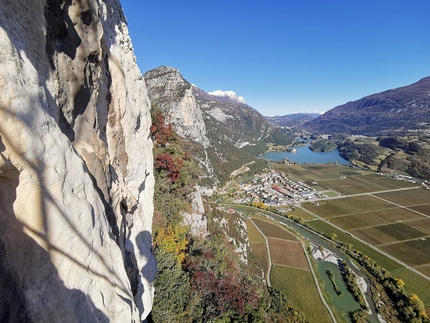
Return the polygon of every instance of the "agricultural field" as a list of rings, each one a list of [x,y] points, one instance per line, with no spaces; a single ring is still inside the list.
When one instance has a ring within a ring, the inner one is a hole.
[[[330,218],[330,222],[339,227],[345,230],[349,231],[364,228],[372,227],[401,222],[411,222],[414,220],[421,220],[426,218],[418,214],[407,209],[401,208],[393,208],[378,211],[374,211],[356,214],[349,215]]]
[[[419,188],[415,188],[397,191],[393,191],[322,200],[317,204],[308,202],[302,203],[302,207],[330,222],[329,224],[322,221],[307,221],[308,225],[325,233],[329,236],[333,233],[337,233],[337,240],[352,244],[357,248],[357,242],[350,242],[354,237],[379,249],[411,267],[421,266],[421,272],[428,275],[430,271],[426,265],[430,265],[430,216],[426,215],[430,212],[430,191]],[[368,250],[360,250],[372,258],[382,266],[390,270],[392,261],[387,264],[382,263],[376,259],[378,252],[361,243]],[[336,227],[349,232],[350,236],[330,225],[331,223]],[[361,179],[367,177],[362,175]]]
[[[369,227],[371,228],[367,228],[355,230],[350,231],[354,236],[372,245],[376,246],[384,244],[393,243],[397,241],[397,240],[390,236],[380,231],[377,228],[373,227]]]
[[[250,219],[246,219],[247,232],[250,243],[266,243],[266,240],[262,233],[256,228],[254,224]]]
[[[429,277],[430,277],[430,264],[426,264],[426,265],[416,267],[415,269],[422,273],[423,274]],[[429,300],[430,298],[430,288],[428,289],[429,295]],[[430,300],[428,304],[429,306],[430,308]]]
[[[254,256],[263,271],[264,271],[265,275],[268,273],[270,266],[267,247],[266,243],[251,243],[251,249]]]
[[[416,189],[404,190],[399,191],[387,192],[375,194],[377,196],[403,206],[413,206],[426,204],[430,204],[430,190],[426,190],[421,188]]]
[[[275,169],[287,173],[290,178],[295,181],[306,181],[310,180],[317,181],[323,181],[329,179],[335,179],[340,178],[344,176],[350,176],[362,174],[365,171],[357,170],[347,166],[343,166],[326,164],[304,165],[283,165],[275,163],[271,163],[271,166]]]
[[[387,209],[397,207],[389,202],[380,199],[370,195],[358,195],[360,196],[338,198],[320,201],[317,203],[308,202],[302,203],[302,207],[315,214],[323,218],[329,218],[337,216],[373,211]]]
[[[308,202],[302,203],[302,207],[310,212],[319,216],[323,218],[327,218],[335,216],[339,216],[348,214],[348,211],[337,206],[333,203],[330,202],[333,200],[327,200],[325,201],[320,201],[316,204],[312,202]]]
[[[253,222],[249,219],[246,219],[247,231],[248,237],[251,245],[251,249],[254,256],[264,273],[267,274],[269,270],[271,263],[270,265],[269,259],[266,241],[265,237],[261,233],[255,226]]]
[[[339,178],[325,181],[319,184],[327,187],[342,193],[346,195],[359,194],[373,192],[377,192],[395,189],[417,187],[417,184],[401,181],[391,178],[379,175],[373,174],[369,174],[365,175],[345,176]]]
[[[405,288],[408,292],[417,294],[421,299],[427,307],[430,307],[430,281],[424,278],[413,272],[409,269],[402,267],[403,268],[393,271],[392,274],[393,276],[402,279],[405,283]]]
[[[278,265],[286,266],[303,269],[305,270],[309,270],[309,265],[306,258],[302,245],[299,241],[291,241],[280,239],[272,238],[268,238],[269,242],[269,246],[271,258],[273,264]]]
[[[378,248],[385,252],[392,255],[396,258],[412,267],[430,264],[430,239],[416,239],[418,240],[413,240],[397,243],[380,246]]]
[[[280,226],[276,224],[263,220],[255,218],[252,218],[252,220],[257,227],[258,225],[258,227],[266,237],[271,237],[276,238],[293,241],[297,241],[296,237],[292,234],[287,231]]]
[[[393,273],[397,277],[405,281],[407,291],[418,294],[426,306],[430,308],[430,190],[423,189],[416,184],[391,178],[366,171],[332,165],[292,165],[286,167],[287,173],[297,181],[304,182],[310,186],[336,191],[346,195],[337,196],[310,202],[303,202],[298,206],[294,207],[295,211],[308,216],[298,216],[304,219],[306,225],[328,236],[332,236],[335,241],[347,244],[367,255],[382,267]],[[271,225],[261,219],[258,225],[270,241],[270,252],[274,263],[290,269],[296,266],[283,257],[281,250],[291,248],[293,239],[285,238],[282,228]],[[281,242],[279,239],[290,240]]]
[[[419,205],[411,206],[409,208],[417,212],[424,214],[428,216],[430,216],[430,203],[428,204],[423,204]]]
[[[301,244],[294,235],[291,234],[277,224],[253,216],[252,218],[247,220],[248,227],[252,227],[252,223],[259,228],[268,239],[269,250],[268,251],[265,243],[253,243],[254,239],[260,240],[261,238],[254,232],[250,239],[252,251],[258,261],[262,266],[267,274],[270,268],[270,275],[269,279],[272,287],[286,295],[288,302],[288,306],[296,308],[306,315],[306,319],[310,322],[332,322],[321,300],[306,258],[305,252]],[[270,252],[271,265],[269,262],[268,252]]]
[[[306,211],[301,208],[297,207],[295,207],[294,210],[291,211],[286,214],[289,216],[291,216],[304,219],[305,220],[315,219],[315,217],[313,215]]]
[[[392,237],[398,241],[420,238],[424,236],[425,234],[411,227],[406,223],[392,223],[394,224],[390,224],[376,227],[378,230]]]
[[[300,269],[274,265],[271,271],[270,279],[272,283],[272,287],[276,289],[284,292],[289,303],[289,305],[299,309],[304,313],[306,313],[306,319],[312,323],[331,323],[330,317],[327,311],[324,307],[320,298],[313,278],[311,272]]]
[[[310,220],[305,223],[315,229],[329,236],[333,233],[337,234],[336,241],[352,244],[354,248],[359,250],[392,273],[406,282],[406,287],[409,292],[419,295],[427,307],[430,307],[430,281],[407,268],[396,261],[375,250],[371,245],[430,278],[430,191],[419,188],[413,188],[396,191],[380,192],[357,196],[320,201],[320,206],[310,203],[303,203],[302,206],[318,216],[327,219],[330,223],[319,220]]]
[[[419,231],[426,235],[430,235],[430,218],[423,218],[425,219],[416,220],[407,222],[407,225],[412,228],[414,228]]]

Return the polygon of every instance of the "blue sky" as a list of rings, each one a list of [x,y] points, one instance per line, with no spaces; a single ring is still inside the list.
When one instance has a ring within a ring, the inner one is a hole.
[[[413,83],[426,76],[430,76],[430,0],[424,0],[267,0],[221,0],[217,1],[171,0],[148,1],[140,0],[121,0],[124,10],[138,63],[142,73],[162,65],[172,66],[180,70],[185,79],[206,91],[231,90],[244,97],[248,104],[264,115],[270,116],[301,112],[326,111],[340,104],[359,99],[364,96]]]

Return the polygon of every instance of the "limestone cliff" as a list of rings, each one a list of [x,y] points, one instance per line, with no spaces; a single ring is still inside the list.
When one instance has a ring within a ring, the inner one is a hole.
[[[267,149],[265,142],[275,142],[280,138],[292,142],[292,138],[287,138],[286,134],[280,132],[269,124],[260,113],[248,105],[232,91],[208,93],[187,81],[176,68],[161,66],[144,74],[145,81],[151,103],[163,111],[179,135],[192,143],[192,155],[202,168],[201,185],[205,194],[211,194],[214,188],[225,183],[235,171],[245,164],[251,164],[254,172],[267,166],[266,163],[255,157]]]
[[[206,126],[203,119],[202,111],[196,102],[192,89],[192,85],[187,81],[183,77],[177,69],[166,66],[162,66],[148,72],[144,75],[147,87],[150,91],[149,95],[153,104],[163,110],[169,116],[169,120],[174,126],[175,131],[181,136],[189,140],[197,142],[201,144],[206,148],[209,144],[209,140],[206,133]]]
[[[2,0],[0,11],[0,322],[138,322],[147,317],[152,305],[152,283],[157,267],[151,251],[151,226],[153,210],[153,172],[152,143],[149,137],[150,107],[143,78],[137,67],[124,16],[118,0]]]

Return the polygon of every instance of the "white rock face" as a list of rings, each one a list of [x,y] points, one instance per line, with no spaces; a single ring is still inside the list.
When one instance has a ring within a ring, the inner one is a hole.
[[[208,109],[207,112],[209,114],[220,122],[225,123],[227,120],[233,118],[225,113],[224,112],[224,111],[219,108],[216,108],[212,109]]]
[[[193,235],[203,238],[207,237],[209,233],[207,229],[207,219],[205,214],[205,210],[203,204],[202,194],[202,190],[200,187],[196,187],[196,191],[192,193],[191,199],[192,203],[191,204],[192,213],[184,213],[183,216],[184,220],[184,224],[189,226]]]
[[[0,295],[0,322],[8,315],[11,321],[54,322],[139,322],[146,318],[152,306],[153,291],[152,284],[156,270],[156,262],[151,251],[151,228],[153,209],[153,178],[152,143],[149,139],[150,107],[143,78],[137,66],[122,10],[117,0],[85,0],[69,2],[58,0],[39,0],[25,1],[3,0],[0,9],[0,263]]]
[[[205,149],[209,146],[209,140],[206,134],[206,127],[203,118],[202,110],[197,106],[195,98],[192,92],[192,85],[184,79],[177,69],[165,66],[162,66],[144,74],[147,87],[151,89],[151,101],[160,108],[170,117],[169,121],[173,124],[175,131],[181,136],[189,140],[201,143]]]

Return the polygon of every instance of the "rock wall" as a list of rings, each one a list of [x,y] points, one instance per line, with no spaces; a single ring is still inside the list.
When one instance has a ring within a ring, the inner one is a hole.
[[[0,322],[138,322],[146,318],[152,306],[153,291],[152,284],[156,270],[156,262],[151,251],[151,228],[153,209],[153,172],[152,143],[149,138],[150,106],[143,78],[137,66],[123,13],[118,0],[3,0],[0,9]]]
[[[202,111],[196,102],[192,89],[192,85],[187,81],[183,77],[177,69],[166,66],[161,66],[156,69],[146,72],[144,76],[147,87],[150,91],[151,102],[164,111],[164,113],[170,117],[170,121],[174,126],[175,131],[181,136],[189,140],[199,143],[206,149],[209,145],[209,139],[207,138],[206,127],[203,117]]]

